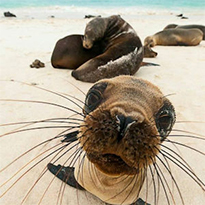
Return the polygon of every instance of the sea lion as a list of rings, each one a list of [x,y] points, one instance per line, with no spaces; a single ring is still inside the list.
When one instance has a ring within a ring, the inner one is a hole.
[[[205,40],[205,26],[203,25],[194,24],[186,25],[180,25],[174,24],[171,24],[167,25],[164,29],[164,30],[172,28],[176,28],[189,29],[194,29],[192,28],[200,29],[203,33],[203,40]]]
[[[82,35],[70,35],[58,40],[52,53],[51,59],[51,63],[54,68],[59,68],[76,69],[81,65],[92,58],[93,58],[102,53],[101,42],[95,42],[95,43],[91,49],[85,49],[83,46],[83,40],[84,36]]]
[[[150,46],[143,46],[144,52],[144,57],[147,58],[153,58],[157,56],[158,54],[158,53],[152,50]]]
[[[175,122],[175,111],[173,106],[169,100],[165,97],[159,89],[148,81],[129,76],[120,76],[110,79],[103,79],[92,86],[86,95],[85,104],[83,111],[85,115],[84,120],[80,127],[76,140],[79,140],[81,147],[85,152],[75,169],[58,165],[49,164],[48,169],[58,177],[72,186],[81,189],[85,189],[99,198],[103,201],[110,204],[141,204],[145,205],[145,202],[136,202],[143,184],[146,174],[146,169],[155,162],[156,156],[160,151],[160,146],[170,133]],[[73,136],[67,135],[65,141],[73,140]]]
[[[4,204],[52,204],[55,200],[61,204],[103,204],[99,201],[89,202],[96,198],[81,192],[77,192],[69,187],[65,187],[47,172],[45,164],[49,163],[47,168],[56,176],[72,186],[84,191],[84,184],[87,184],[86,188],[103,199],[104,194],[113,195],[104,201],[121,200],[120,204],[130,202],[133,198],[138,201],[133,205],[176,204],[198,204],[196,203],[184,203],[183,199],[188,195],[182,196],[187,188],[184,184],[187,177],[194,180],[194,185],[198,184],[204,193],[205,185],[188,165],[184,158],[196,157],[199,162],[198,168],[202,171],[204,155],[205,154],[189,145],[201,139],[199,143],[204,141],[204,136],[195,134],[183,129],[176,133],[177,128],[171,130],[175,120],[175,112],[173,106],[156,86],[144,80],[129,76],[120,76],[115,78],[103,80],[96,84],[89,90],[84,104],[83,113],[76,109],[76,104],[80,109],[82,101],[76,97],[62,94],[36,86],[32,88],[51,94],[52,98],[50,102],[42,101],[36,101],[33,95],[30,101],[11,99],[11,102],[30,103],[55,106],[58,112],[55,112],[54,119],[52,113],[49,118],[42,119],[45,109],[40,114],[40,120],[28,121],[24,119],[20,122],[15,123],[11,121],[0,125],[5,127],[16,126],[0,135],[1,145],[8,147],[5,153],[1,152],[5,163],[13,152],[12,147],[24,150],[17,159],[14,153],[15,158],[8,166],[1,164],[0,176],[1,180],[0,189],[1,187],[0,201]],[[24,137],[23,143],[27,143],[27,148],[14,143],[28,130],[29,144]],[[188,150],[184,156],[175,151],[182,146]],[[64,105],[53,101],[55,96],[66,100]],[[204,202],[198,188],[193,197]],[[140,195],[143,199],[138,199],[138,191],[147,193],[148,197]],[[20,82],[19,85],[28,86],[32,85]],[[84,195],[87,202],[80,203]],[[98,151],[106,154],[101,157]],[[204,154],[201,158],[196,153]],[[179,177],[184,179],[179,183]],[[178,122],[179,127],[183,121]],[[56,167],[57,163],[63,164]],[[94,150],[95,156],[91,155]],[[143,160],[146,162],[143,167]],[[10,102],[7,97],[6,102]],[[117,145],[121,149],[116,149]],[[103,188],[103,193],[99,190]],[[178,200],[177,195],[181,196]],[[114,169],[112,164],[116,165]],[[172,134],[168,134],[172,130]]]
[[[68,68],[77,69],[72,72],[72,76],[79,80],[89,82],[95,82],[101,79],[105,78],[109,78],[124,74],[129,75],[133,75],[139,68],[143,58],[143,51],[142,44],[139,37],[131,26],[124,20],[118,15],[114,15],[106,18],[97,17],[90,21],[86,26],[83,40],[77,36],[73,36],[72,43],[70,38],[66,37],[66,38],[59,41],[56,45],[51,58],[51,62],[54,67]],[[90,58],[87,62],[88,56]],[[89,54],[85,53],[89,51]],[[80,59],[82,54],[82,60]]]
[[[184,29],[178,28],[176,29],[167,29],[159,32],[151,36],[146,37],[144,41],[144,45],[147,46],[153,47],[157,45],[172,46],[195,46],[199,44],[202,40],[203,38],[203,34],[201,30],[197,29]]]

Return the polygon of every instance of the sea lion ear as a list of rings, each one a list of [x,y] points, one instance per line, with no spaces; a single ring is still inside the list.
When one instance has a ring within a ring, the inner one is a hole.
[[[103,99],[103,93],[105,90],[107,86],[107,83],[103,82],[95,84],[93,87],[91,87],[86,96],[85,103],[83,111],[86,116],[88,114],[97,108],[99,106]]]
[[[176,116],[175,111],[173,105],[169,102],[165,102],[164,105],[163,105],[155,116],[155,120],[156,124],[159,134],[161,137],[161,141],[164,141],[167,136],[168,136],[171,131],[176,119]]]

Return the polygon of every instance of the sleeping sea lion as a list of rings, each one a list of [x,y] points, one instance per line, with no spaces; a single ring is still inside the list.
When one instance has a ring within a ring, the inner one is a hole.
[[[47,168],[60,179],[79,189],[85,189],[99,198],[103,201],[110,204],[146,204],[141,199],[137,200],[146,176],[147,168],[156,161],[156,156],[160,151],[161,144],[167,137],[171,131],[175,121],[175,111],[173,106],[157,87],[145,80],[129,76],[119,76],[114,78],[101,80],[92,86],[86,95],[85,104],[83,111],[85,116],[79,130],[73,134],[78,134],[75,140],[78,140],[85,154],[82,154],[75,167],[65,167],[60,165],[56,166],[50,163]],[[68,135],[64,141],[73,140],[73,135]]]
[[[144,52],[144,57],[147,58],[153,58],[157,56],[158,54],[158,53],[152,50],[150,46],[143,46]]]
[[[164,29],[164,30],[172,28],[176,28],[189,29],[195,28],[200,29],[203,33],[203,40],[205,40],[205,26],[203,25],[194,24],[186,25],[180,25],[174,24],[171,24],[167,25]]]
[[[143,58],[143,51],[142,44],[139,37],[131,26],[118,15],[114,15],[106,18],[97,17],[90,21],[87,25],[85,29],[84,37],[82,42],[81,36],[73,36],[72,43],[69,36],[59,41],[56,45],[51,58],[51,62],[54,67],[68,68],[77,69],[72,72],[72,76],[79,80],[89,82],[95,82],[101,79],[114,77],[120,75],[133,75],[139,68]],[[89,54],[85,53],[89,51]]]
[[[76,69],[81,65],[92,58],[93,58],[102,53],[101,43],[99,42],[95,42],[95,43],[91,49],[85,49],[83,46],[83,40],[84,36],[82,35],[69,35],[57,41],[56,45],[53,51],[51,58],[51,63],[54,68],[59,68]]]
[[[195,46],[199,44],[202,40],[203,38],[203,34],[201,30],[197,29],[184,29],[178,28],[176,29],[167,29],[159,32],[151,36],[146,37],[144,41],[144,45],[147,46],[154,47],[155,45],[174,46]]]

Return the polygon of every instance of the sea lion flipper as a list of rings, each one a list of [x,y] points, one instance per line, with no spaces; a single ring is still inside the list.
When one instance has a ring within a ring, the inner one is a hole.
[[[134,203],[130,205],[152,205],[144,201],[140,198]]]
[[[79,132],[80,131],[75,131],[70,133],[69,133],[65,135],[64,134],[64,139],[60,142],[68,142],[73,143],[71,142],[77,141],[78,137],[77,139],[77,136]]]
[[[64,182],[73,187],[80,190],[84,190],[84,189],[76,180],[74,176],[74,172],[75,168],[73,167],[67,167],[60,165],[57,166],[51,163],[50,162],[47,166],[48,170],[57,177]]]

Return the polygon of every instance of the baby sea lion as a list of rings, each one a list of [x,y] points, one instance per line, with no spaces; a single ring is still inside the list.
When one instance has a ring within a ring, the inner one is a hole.
[[[76,97],[59,93],[37,86],[33,86],[34,90],[39,89],[50,93],[52,98],[48,101],[36,100],[33,94],[31,100],[23,100],[11,99],[12,102],[36,104],[40,115],[40,120],[32,118],[15,123],[10,121],[1,125],[1,128],[5,126],[7,131],[0,135],[1,145],[8,147],[5,153],[1,152],[3,162],[10,161],[9,156],[14,153],[12,149],[19,149],[21,154],[14,154],[15,159],[7,165],[1,163],[0,176],[0,204],[53,204],[55,200],[60,204],[104,204],[84,191],[78,190],[88,190],[108,204],[114,203],[116,204],[151,205],[198,204],[186,202],[188,189],[195,185],[205,191],[205,185],[186,162],[185,157],[188,159],[198,157],[196,168],[203,169],[204,153],[190,145],[201,139],[201,145],[203,150],[204,136],[194,134],[185,129],[177,130],[177,126],[184,122],[178,122],[174,130],[172,127],[175,121],[175,112],[173,106],[157,87],[146,81],[129,76],[121,76],[116,78],[102,80],[96,83],[87,93],[85,103]],[[56,180],[55,176],[77,189],[77,196],[75,190]],[[184,186],[187,177],[194,180],[190,187]],[[197,190],[193,196],[203,202],[203,198]],[[56,104],[55,97],[65,100],[65,104]],[[50,118],[46,110],[49,105],[56,108],[57,113],[48,108]],[[46,163],[48,168],[54,175],[53,177],[47,172]],[[183,149],[179,148],[186,148],[188,152],[180,154]],[[38,107],[39,103],[46,106],[42,109]],[[203,154],[201,158],[193,153]],[[20,147],[19,141],[25,144]],[[23,85],[31,86],[30,84],[23,83]],[[9,102],[8,98],[2,101]],[[46,113],[46,118],[41,116]],[[81,109],[81,103],[85,105]],[[28,117],[32,117],[29,111]],[[71,104],[68,107],[68,100]],[[26,137],[21,140],[21,136]],[[83,110],[82,114],[79,109]],[[26,108],[31,106],[23,106]],[[172,134],[168,133],[172,130]]]
[[[86,26],[84,35],[83,42],[80,36],[72,36],[73,40],[71,42],[71,37],[67,37],[56,44],[52,55],[51,60],[52,65],[56,68],[66,68],[77,69],[72,72],[72,76],[79,80],[89,82],[95,82],[101,79],[114,77],[120,75],[132,75],[137,72],[139,68],[143,58],[143,51],[142,44],[139,37],[131,26],[124,20],[118,15],[114,15],[106,18],[97,17],[90,21]],[[80,59],[82,54],[82,60]],[[89,61],[87,59],[90,57]]]
[[[170,133],[175,122],[175,111],[173,106],[169,100],[165,97],[159,89],[148,81],[129,76],[119,76],[114,78],[101,80],[92,86],[86,95],[85,104],[83,111],[85,116],[75,139],[79,141],[82,149],[85,153],[78,162],[75,168],[65,167],[60,165],[56,166],[50,163],[47,168],[62,180],[67,182],[70,185],[80,189],[85,189],[99,198],[103,201],[109,204],[148,204],[137,198],[138,197],[146,176],[147,168],[156,161],[156,156],[160,151],[160,146]],[[73,136],[67,135],[65,141],[73,140]]]
[[[153,58],[157,56],[158,54],[158,53],[152,50],[150,46],[143,46],[144,52],[144,57],[147,58]]]
[[[205,40],[205,26],[203,25],[194,24],[186,25],[180,25],[174,24],[170,24],[168,25],[163,29],[165,30],[166,29],[175,28],[190,29],[197,28],[195,29],[200,29],[203,33],[203,40]]]
[[[147,46],[153,47],[157,45],[172,46],[195,46],[199,44],[202,40],[203,38],[203,34],[201,30],[197,29],[186,29],[178,28],[176,29],[167,29],[159,32],[151,36],[146,37],[144,41],[144,45]]]

